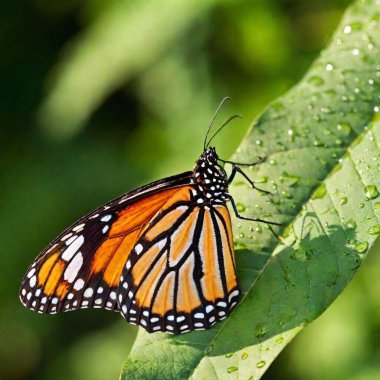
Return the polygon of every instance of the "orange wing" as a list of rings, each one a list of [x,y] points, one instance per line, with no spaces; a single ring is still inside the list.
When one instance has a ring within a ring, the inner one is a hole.
[[[147,226],[141,234],[123,270],[117,298],[123,315],[129,322],[140,325],[150,332],[165,331],[172,333],[181,333],[196,329],[202,330],[225,318],[236,304],[240,295],[237,282],[229,212],[225,205],[211,206],[178,202],[171,204]]]
[[[83,218],[67,229],[44,250],[32,264],[22,282],[20,292],[20,299],[25,306],[42,313],[53,313],[81,308],[94,307],[99,307],[119,311],[116,295],[122,270],[134,246],[151,219],[155,217],[159,212],[164,211],[169,199],[186,198],[190,188],[189,186],[172,187],[163,183],[163,189],[158,189],[153,183],[151,187],[152,191],[147,187],[120,197]]]

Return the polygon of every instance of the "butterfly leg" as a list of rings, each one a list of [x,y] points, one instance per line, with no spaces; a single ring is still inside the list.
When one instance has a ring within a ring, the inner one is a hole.
[[[282,226],[282,224],[280,223],[269,221],[258,218],[248,218],[240,215],[237,209],[236,203],[231,195],[229,195],[229,200],[230,200],[235,214],[237,218],[244,220],[245,220],[264,223],[270,225]]]
[[[228,179],[228,184],[229,184],[233,181],[236,174],[236,173],[240,173],[249,183],[252,187],[263,194],[272,194],[271,192],[258,188],[257,188],[255,184],[247,175],[242,169],[234,164],[232,164],[232,171]]]

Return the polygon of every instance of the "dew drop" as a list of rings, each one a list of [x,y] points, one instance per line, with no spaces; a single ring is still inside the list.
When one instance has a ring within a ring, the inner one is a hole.
[[[226,354],[225,357],[228,358],[232,357],[234,355],[232,354],[234,353],[230,352]]]
[[[314,146],[319,147],[321,147],[323,145],[321,141],[318,137],[315,137],[313,142]]]
[[[346,198],[348,197],[342,197],[340,200],[340,204],[343,205],[347,204],[348,199]]]
[[[324,84],[324,79],[319,76],[311,76],[307,81],[308,83],[316,86],[320,86]]]
[[[232,373],[238,370],[238,367],[234,366],[229,366],[231,367],[228,367],[227,371],[228,373]]]
[[[236,242],[235,240],[234,244],[235,250],[243,250],[247,249],[247,248],[246,244],[240,242]]]
[[[264,177],[266,176],[260,178],[255,182],[260,183],[266,183],[268,181],[268,177]]]
[[[371,235],[376,235],[380,234],[380,225],[373,225],[375,226],[371,226],[368,230],[368,233]]]
[[[358,31],[362,30],[362,23],[360,22],[354,22],[350,24],[351,30],[354,31]]]
[[[357,228],[357,224],[356,224],[355,220],[351,219],[348,222],[347,220],[346,227],[347,229],[354,230]]]
[[[248,353],[247,352],[243,352],[241,356],[241,359],[244,360],[248,358]]]
[[[254,332],[254,336],[259,339],[263,337],[267,334],[268,331],[264,324],[259,323],[259,324],[255,326]]]
[[[344,28],[344,33],[347,34],[351,33],[352,28],[351,27],[350,25],[346,25]]]
[[[235,205],[237,206],[237,211],[240,213],[245,211],[246,209],[245,205],[239,202]]]
[[[262,146],[263,143],[262,140],[258,139],[255,141],[256,145]]]
[[[323,198],[326,193],[326,188],[325,184],[321,184],[313,194],[311,198],[314,200],[315,199],[319,199]]]
[[[284,189],[281,193],[283,196],[289,199],[292,198],[292,194],[289,192],[285,190]]]
[[[239,236],[239,238],[244,238],[245,237],[244,233],[240,233]]]
[[[263,360],[259,361],[256,365],[257,368],[263,368],[266,364],[267,363]]]
[[[354,250],[359,253],[364,253],[368,248],[368,242],[362,242],[356,241],[354,245]]]
[[[327,71],[331,71],[335,68],[334,67],[331,63],[327,63],[329,64],[326,64],[325,69]]]
[[[277,344],[281,344],[284,340],[284,338],[282,337],[280,337],[276,339],[275,343]]]
[[[289,182],[290,186],[292,186],[299,182],[301,178],[300,177],[296,175],[290,174],[284,171],[282,174],[282,177]]]
[[[321,107],[321,112],[326,113],[332,113],[332,109],[329,107]]]
[[[365,187],[364,190],[365,195],[368,200],[370,199],[374,199],[378,197],[379,195],[379,193],[377,187],[374,185],[369,185]]]
[[[350,135],[351,131],[351,125],[349,123],[345,122],[341,122],[337,124],[337,128],[338,132],[346,136]]]

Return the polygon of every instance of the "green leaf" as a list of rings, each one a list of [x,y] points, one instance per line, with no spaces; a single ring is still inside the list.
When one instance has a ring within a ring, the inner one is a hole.
[[[245,296],[229,318],[208,331],[194,332],[179,337],[162,334],[148,334],[140,330],[132,351],[122,370],[121,379],[259,379],[271,363],[291,339],[309,323],[319,316],[344,289],[360,266],[377,237],[379,221],[380,118],[378,114],[380,87],[380,26],[380,10],[376,1],[362,0],[355,3],[347,12],[328,48],[322,53],[301,82],[286,95],[270,105],[254,124],[233,158],[237,161],[252,162],[259,156],[267,156],[267,162],[246,172],[264,188],[273,192],[273,196],[261,196],[242,181],[236,182],[231,191],[244,216],[255,216],[284,223],[287,227],[277,230],[281,240],[276,240],[266,226],[234,220],[238,274]]]

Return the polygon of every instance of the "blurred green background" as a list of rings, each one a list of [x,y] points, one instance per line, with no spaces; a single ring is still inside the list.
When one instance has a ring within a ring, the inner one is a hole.
[[[349,1],[345,0],[267,0],[241,1],[203,0],[159,1],[95,0],[56,2],[41,0],[20,3],[4,0],[0,14],[1,68],[0,72],[1,178],[0,227],[1,248],[0,305],[0,379],[116,379],[137,331],[115,314],[99,310],[85,310],[53,316],[39,315],[23,308],[18,299],[18,289],[22,276],[33,259],[58,233],[77,218],[112,198],[154,179],[191,169],[201,150],[207,124],[222,97],[229,95],[233,100],[223,109],[220,122],[235,112],[245,116],[227,128],[215,141],[219,154],[226,158],[235,150],[252,120],[267,103],[283,93],[299,80],[329,39]],[[263,378],[269,379],[380,379],[380,256],[372,253],[363,268],[346,291],[323,316],[306,329],[280,356]]]

